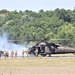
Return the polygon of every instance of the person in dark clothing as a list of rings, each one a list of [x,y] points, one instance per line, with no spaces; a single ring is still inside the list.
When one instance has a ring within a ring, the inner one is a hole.
[[[0,59],[1,57],[1,50],[0,52]]]

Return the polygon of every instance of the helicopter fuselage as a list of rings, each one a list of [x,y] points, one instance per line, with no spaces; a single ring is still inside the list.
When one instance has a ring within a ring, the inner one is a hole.
[[[51,54],[60,54],[71,53],[75,53],[75,48],[68,47],[62,46],[58,44],[52,43],[43,42],[39,43],[36,47],[35,45],[32,49],[31,47],[30,53],[33,53],[34,55],[39,54],[36,56],[40,55],[45,56],[47,55],[51,56]],[[37,49],[37,54],[36,52]]]

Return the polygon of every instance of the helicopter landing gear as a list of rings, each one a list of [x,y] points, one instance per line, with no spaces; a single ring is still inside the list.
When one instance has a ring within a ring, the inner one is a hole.
[[[51,57],[51,54],[49,54],[49,57]]]
[[[47,57],[51,57],[51,53],[47,53],[46,55]]]

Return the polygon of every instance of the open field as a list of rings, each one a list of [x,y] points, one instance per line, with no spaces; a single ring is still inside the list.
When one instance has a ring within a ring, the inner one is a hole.
[[[56,56],[54,55],[51,57],[28,57],[20,58],[22,57],[18,58],[9,58],[3,59],[5,58],[0,58],[0,75],[75,75],[75,59],[74,55],[70,55],[72,57],[68,57],[69,55],[64,55],[66,56],[62,55],[59,55],[61,56],[57,55]]]

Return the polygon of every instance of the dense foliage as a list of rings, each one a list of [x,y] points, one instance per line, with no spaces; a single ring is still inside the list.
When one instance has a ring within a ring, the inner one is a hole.
[[[28,40],[31,40],[42,39],[46,37],[50,37],[49,43],[50,42],[59,42],[65,45],[71,46],[75,46],[74,44],[75,42],[75,11],[62,9],[58,9],[47,11],[42,10],[42,9],[38,12],[28,11],[30,10],[21,11],[17,12],[16,10],[14,11],[10,11],[3,9],[5,10],[0,10],[0,35],[4,34],[2,33],[6,33],[8,34],[8,38],[11,40],[15,40],[16,44],[18,39],[19,40],[21,40],[17,43],[24,43],[27,39],[29,43],[30,41]],[[50,40],[52,39],[61,39],[59,40]],[[67,39],[65,40],[60,40],[62,39]],[[68,39],[70,40],[67,40]]]

